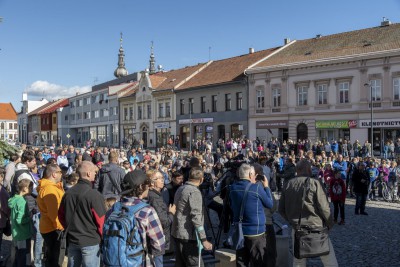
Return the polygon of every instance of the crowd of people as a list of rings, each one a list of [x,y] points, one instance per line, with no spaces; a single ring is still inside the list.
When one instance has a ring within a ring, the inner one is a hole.
[[[162,266],[165,254],[175,258],[176,266],[197,266],[202,263],[200,255],[201,249],[212,251],[216,244],[209,241],[205,219],[206,208],[214,209],[220,217],[224,210],[223,205],[206,196],[222,191],[229,188],[224,204],[229,203],[231,223],[243,220],[244,247],[236,251],[237,266],[257,265],[275,266],[277,254],[272,216],[276,209],[295,229],[300,208],[292,203],[299,203],[300,189],[308,176],[313,178],[309,195],[303,209],[311,224],[331,226],[345,224],[345,197],[356,197],[355,215],[366,215],[366,201],[379,199],[383,189],[374,185],[378,180],[385,181],[391,189],[393,200],[397,200],[400,170],[396,160],[400,152],[400,140],[386,142],[387,150],[380,159],[373,157],[371,147],[367,140],[362,146],[358,141],[352,143],[346,140],[312,143],[306,140],[279,142],[275,137],[269,141],[243,139],[218,140],[215,144],[205,140],[199,140],[190,152],[160,148],[155,151],[146,150],[139,146],[126,150],[102,147],[76,148],[72,146],[36,148],[23,146],[20,154],[12,155],[5,169],[0,169],[1,194],[0,232],[1,238],[10,219],[14,251],[12,256],[15,266],[61,266],[64,255],[68,255],[68,266],[109,266],[113,265],[132,266],[132,260],[140,260],[142,266]],[[120,215],[125,211],[132,216],[130,220],[136,223],[143,249],[124,264],[112,262],[121,259],[119,249],[113,250],[116,236],[121,237]],[[337,265],[333,248],[330,254],[321,258],[325,264]],[[226,173],[233,170],[232,163],[237,165],[231,180],[225,179]],[[281,192],[279,209],[273,191]],[[333,203],[334,213],[330,215],[329,200]],[[317,196],[319,202],[314,202],[313,193]],[[300,267],[305,261],[296,260]]]

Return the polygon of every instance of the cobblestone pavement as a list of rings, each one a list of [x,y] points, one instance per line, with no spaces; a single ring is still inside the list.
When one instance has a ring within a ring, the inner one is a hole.
[[[368,201],[366,210],[369,214],[368,216],[358,215],[354,214],[355,199],[348,198],[346,201],[346,207],[345,211],[346,217],[346,225],[337,225],[330,231],[330,235],[340,267],[400,267],[400,203],[390,203],[382,201]],[[319,258],[308,260],[307,267],[323,267]],[[10,243],[10,238],[5,238],[8,240],[3,240],[2,255],[6,255],[9,251]],[[216,235],[217,231],[218,219],[215,212],[211,211],[210,216]],[[225,233],[221,239],[224,241]],[[211,237],[211,231],[207,231]],[[281,220],[280,216],[276,216]]]

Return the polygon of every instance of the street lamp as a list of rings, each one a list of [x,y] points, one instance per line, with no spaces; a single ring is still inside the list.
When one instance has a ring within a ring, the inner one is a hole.
[[[370,140],[371,146],[371,156],[374,157],[374,148],[373,131],[373,94],[372,89],[371,82],[363,84],[365,87],[369,86],[370,92],[370,120],[371,138],[371,142]]]

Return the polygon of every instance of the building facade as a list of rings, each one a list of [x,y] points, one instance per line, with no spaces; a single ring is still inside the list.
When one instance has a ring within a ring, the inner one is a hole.
[[[11,103],[0,103],[0,140],[6,141],[10,143],[15,143],[18,139],[18,132],[17,113]]]
[[[276,137],[280,139],[323,141],[346,139],[352,142],[358,140],[362,143],[367,140],[373,140],[376,153],[382,150],[383,143],[400,137],[400,125],[397,118],[400,110],[400,46],[397,41],[400,36],[400,24],[383,23],[380,27],[372,28],[326,36],[316,36],[315,38],[290,42],[287,47],[266,60],[245,71],[249,76],[249,120],[250,136],[265,139]],[[374,124],[371,130],[371,120]]]

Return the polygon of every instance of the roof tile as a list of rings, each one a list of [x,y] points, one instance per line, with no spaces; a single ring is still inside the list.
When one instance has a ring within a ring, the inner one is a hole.
[[[17,120],[17,113],[14,108],[12,104],[10,103],[0,103],[0,119],[3,120]]]

